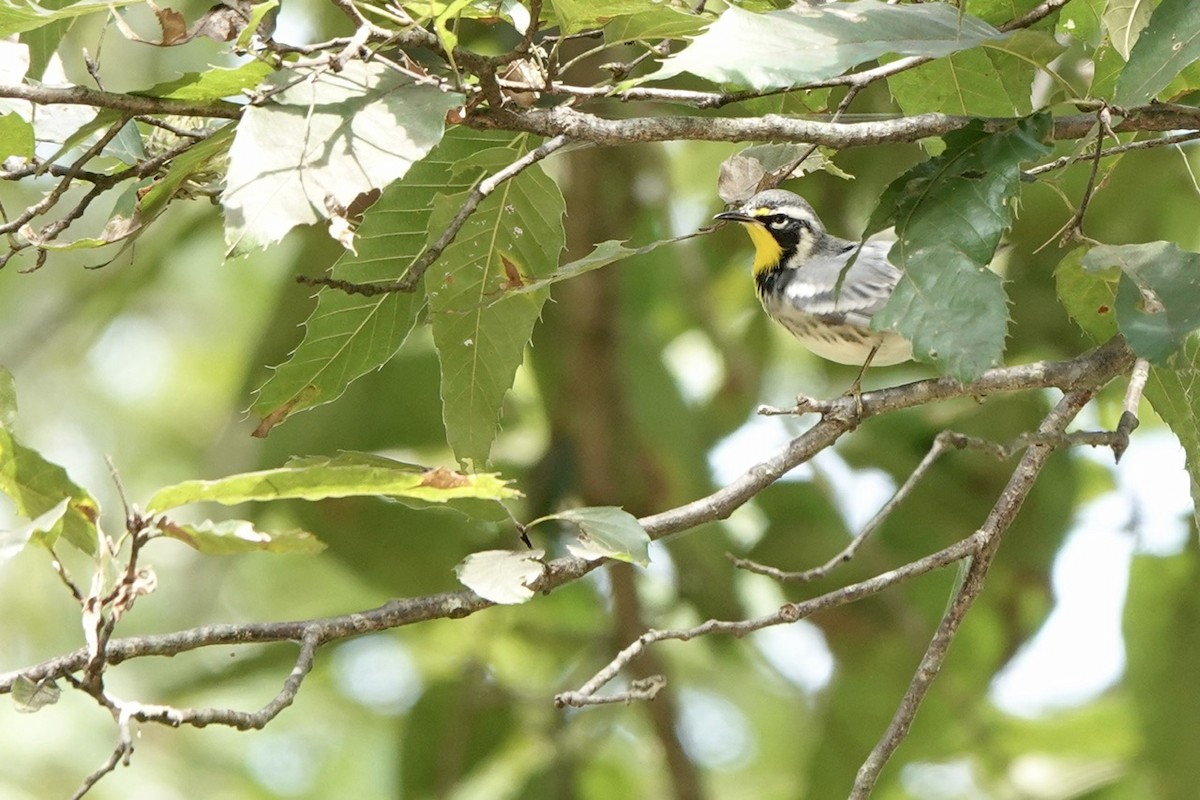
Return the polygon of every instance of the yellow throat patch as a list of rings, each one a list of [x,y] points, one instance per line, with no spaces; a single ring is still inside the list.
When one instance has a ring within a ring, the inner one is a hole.
[[[752,269],[755,276],[771,270],[778,265],[784,250],[762,224],[755,222],[742,222],[750,237],[755,247],[755,256]]]

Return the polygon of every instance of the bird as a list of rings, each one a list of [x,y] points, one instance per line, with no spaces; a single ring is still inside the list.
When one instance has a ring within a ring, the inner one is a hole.
[[[780,189],[768,189],[755,194],[739,206],[716,214],[714,219],[742,223],[756,248],[752,269],[757,295],[765,311],[814,354],[831,361],[862,367],[850,393],[856,390],[868,366],[889,366],[913,359],[912,342],[897,332],[871,329],[871,320],[886,304],[904,273],[889,261],[888,253],[896,238],[890,234],[878,234],[861,243],[843,239],[830,234],[810,204],[796,193]]]

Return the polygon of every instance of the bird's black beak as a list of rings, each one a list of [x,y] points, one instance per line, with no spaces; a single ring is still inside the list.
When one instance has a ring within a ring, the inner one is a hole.
[[[718,220],[724,220],[742,222],[754,222],[758,219],[749,215],[738,209],[732,209],[716,214],[713,219]]]

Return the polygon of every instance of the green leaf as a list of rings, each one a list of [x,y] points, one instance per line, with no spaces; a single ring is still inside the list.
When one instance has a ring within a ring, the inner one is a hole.
[[[986,42],[983,46],[950,55],[888,77],[889,89],[906,114],[915,114],[933,111],[964,115],[989,116],[1011,116],[1027,114],[1032,110],[1031,97],[1033,79],[1039,70],[1048,70],[1047,65],[1062,53],[1063,48],[1048,31],[1017,31],[1006,39]]]
[[[1186,337],[1200,326],[1200,254],[1181,250],[1172,242],[1159,241],[1141,244],[1121,245],[1101,245],[1093,248],[1081,261],[1085,269],[1099,271],[1112,266],[1118,266],[1122,273],[1115,300],[1117,325],[1138,355],[1160,364],[1176,352]],[[1145,295],[1155,298],[1162,308],[1146,308]]]
[[[1117,81],[1114,103],[1121,106],[1137,105],[1151,100],[1161,90],[1169,85],[1176,76],[1200,57],[1200,4],[1190,0],[1164,0],[1153,13],[1147,26],[1142,32],[1128,57],[1128,63]]]
[[[279,8],[281,0],[265,0],[267,1],[252,5],[249,17],[237,38],[236,44],[241,50],[249,49],[252,39],[260,31],[260,26],[267,15]],[[274,21],[270,26],[270,30],[274,30]]]
[[[163,535],[183,542],[198,551],[210,555],[229,555],[260,551],[275,553],[314,554],[322,551],[326,547],[310,533],[299,529],[271,532],[257,530],[252,522],[241,520],[226,520],[218,522],[207,521],[197,524],[165,523],[159,527]]]
[[[1128,61],[1135,45],[1151,17],[1154,6],[1154,0],[1109,0],[1100,20],[1114,49],[1121,54],[1122,58]]]
[[[31,160],[34,154],[34,134],[32,126],[18,115],[14,113],[0,115],[0,152],[9,156],[15,156]]]
[[[678,242],[682,237],[658,240],[639,247],[629,248],[621,241],[607,240],[595,246],[591,252],[581,258],[563,265],[546,276],[515,285],[505,285],[500,294],[485,301],[482,306],[487,307],[503,301],[510,296],[542,292],[554,284],[635,256],[647,254],[664,245]]]
[[[234,68],[212,68],[203,72],[189,72],[174,80],[157,84],[148,89],[132,94],[156,97],[198,101],[216,100],[238,95],[244,90],[258,86],[275,69],[264,61],[251,61]]]
[[[382,188],[401,177],[442,139],[446,112],[462,102],[462,96],[412,82],[381,64],[351,61],[340,71],[280,71],[263,82],[268,89],[285,88],[264,104],[248,107],[239,123],[231,149],[227,187],[221,200],[226,212],[226,240],[232,252],[242,252],[277,241],[296,225],[312,224],[327,218],[331,205],[346,208],[362,193]]]
[[[459,581],[481,597],[497,604],[520,604],[530,599],[534,593],[529,587],[545,573],[546,565],[541,561],[545,556],[545,551],[540,549],[522,551],[491,550],[471,554],[454,568],[454,572]]]
[[[759,15],[731,6],[684,50],[666,59],[659,70],[643,80],[662,80],[687,72],[709,80],[761,90],[790,87],[835,77],[852,66],[890,54],[937,57],[968,49],[984,41],[1005,36],[982,21],[940,2],[918,5],[890,5],[874,0],[814,7],[800,6]]]
[[[617,18],[643,13],[660,12],[665,9],[653,0],[606,0],[600,4],[593,0],[551,0],[551,4],[562,34],[569,34],[588,29],[600,27]]]
[[[640,40],[657,40],[677,38],[698,34],[711,21],[711,17],[687,13],[677,8],[664,5],[657,5],[652,9],[614,18],[604,26],[604,37],[606,42],[612,44]]]
[[[1103,14],[1108,5],[1108,0],[1077,0],[1069,3],[1059,11],[1056,33],[1073,36],[1094,49],[1099,46],[1102,36],[1102,20]]]
[[[556,184],[535,164],[504,183],[480,205],[425,278],[432,330],[441,366],[441,389],[448,442],[461,462],[471,462],[477,467],[485,464],[498,429],[502,402],[523,359],[525,348],[549,292],[545,289],[509,296],[498,302],[487,304],[497,294],[553,274],[564,244],[563,199]],[[430,228],[430,238],[438,236],[463,202],[462,195],[437,199]],[[514,159],[522,153],[514,149]]]
[[[1168,367],[1152,366],[1144,394],[1157,413],[1170,428],[1184,448],[1193,501],[1193,520],[1200,529],[1200,341],[1194,336],[1188,339]]]
[[[15,708],[20,713],[33,713],[44,707],[55,704],[61,696],[61,690],[53,679],[47,678],[36,682],[23,675],[19,675],[13,683],[11,693]]]
[[[419,289],[412,293],[391,292],[370,297],[333,290],[321,291],[315,310],[306,323],[304,340],[286,363],[277,368],[270,380],[259,389],[251,410],[264,419],[255,435],[264,435],[292,413],[336,400],[350,382],[388,361],[403,343],[426,302]],[[333,268],[333,277],[359,284],[395,282],[413,261],[425,248],[434,198],[440,193],[461,191],[474,184],[482,174],[479,170],[454,173],[452,167],[478,150],[487,149],[510,139],[509,134],[477,132],[462,127],[450,130],[440,145],[411,169],[406,178],[387,189],[365,215],[355,237],[356,254],[344,253]]]
[[[1082,261],[1089,248],[1081,247],[1073,250],[1065,256],[1055,270],[1057,296],[1072,319],[1097,343],[1106,341],[1118,332],[1115,310],[1116,280],[1109,281],[1083,268]]]
[[[38,525],[30,533],[34,540],[48,547],[54,546],[60,536],[64,536],[73,546],[90,555],[95,553],[98,537],[96,522],[99,517],[99,506],[87,492],[70,480],[63,468],[46,460],[37,452],[21,444],[6,427],[0,429],[0,492],[11,498],[19,515],[27,519],[38,520],[65,500],[69,504],[64,513],[45,531]]]
[[[49,9],[38,5],[30,0],[23,0],[19,3],[5,2],[0,5],[0,38],[32,30],[60,20],[72,19],[79,16],[107,11],[111,8],[130,5],[140,0],[86,0],[58,9]]]
[[[17,411],[17,398],[14,378],[7,369],[0,367],[0,427],[7,429],[13,425]]]
[[[57,505],[26,524],[10,530],[0,530],[0,562],[10,559],[23,550],[30,540],[45,542],[61,522],[69,506],[69,500],[64,497]]]
[[[138,194],[137,207],[143,226],[165,209],[167,205],[190,178],[217,170],[225,160],[236,129],[235,125],[226,125],[206,139],[198,143],[171,160],[165,172],[154,180],[148,189]]]
[[[527,527],[549,520],[565,520],[580,527],[577,543],[569,544],[568,549],[573,555],[590,560],[595,560],[608,557],[646,567],[649,563],[648,547],[651,540],[637,518],[620,508],[613,506],[601,506],[572,509],[543,517],[531,523]]]
[[[1001,361],[1007,326],[1007,302],[1000,277],[987,268],[1004,233],[1011,225],[1020,182],[1020,163],[1048,154],[1049,115],[1036,115],[998,133],[987,134],[979,123],[945,136],[946,150],[939,156],[918,165],[893,182],[884,193],[864,235],[879,231],[894,221],[898,239],[889,256],[905,273],[887,305],[872,321],[873,328],[898,331],[913,341],[917,359],[936,363],[945,373],[967,382]]]
[[[347,452],[334,457],[311,457],[295,460],[280,468],[239,474],[208,481],[187,481],[158,490],[145,507],[152,513],[194,502],[209,501],[229,505],[252,501],[268,501],[286,499],[316,500],[355,496],[407,497],[432,502],[445,502],[459,498],[512,499],[521,495],[495,474],[480,473],[468,475],[441,468],[426,469],[369,454]]]

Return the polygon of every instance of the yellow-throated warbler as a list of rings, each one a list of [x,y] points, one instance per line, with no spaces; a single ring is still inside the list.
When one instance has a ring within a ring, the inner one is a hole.
[[[756,249],[753,267],[757,295],[768,315],[788,329],[804,346],[821,357],[844,364],[886,366],[912,359],[912,343],[895,332],[871,330],[870,319],[884,307],[902,274],[888,259],[888,252],[895,239],[886,234],[870,238],[862,245],[830,235],[812,208],[803,198],[787,190],[771,189],[757,193],[738,208],[716,214],[716,219],[738,221],[746,227]]]

